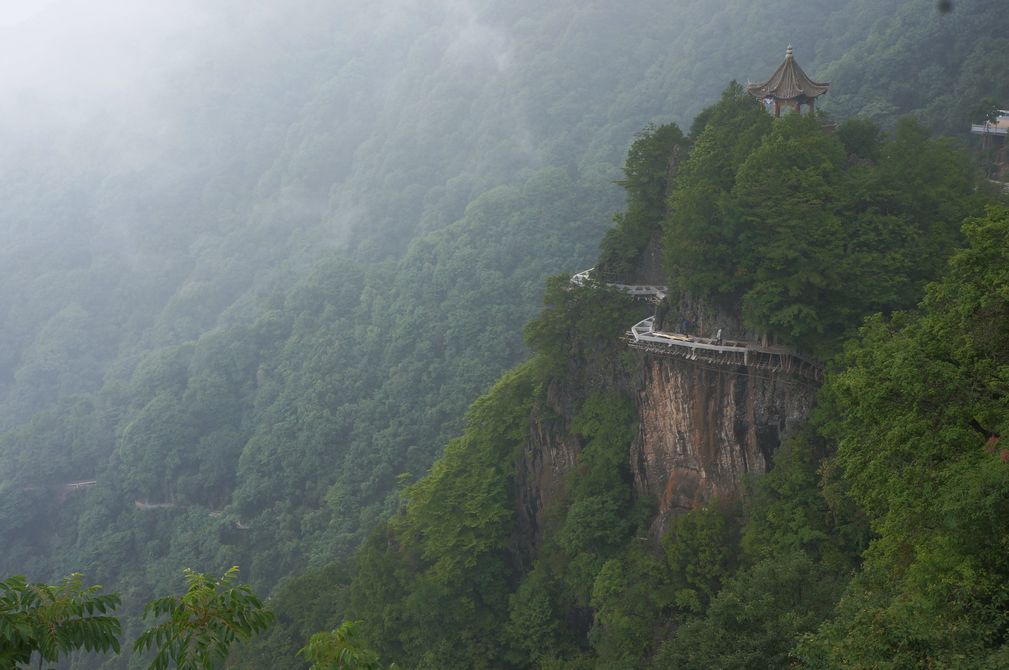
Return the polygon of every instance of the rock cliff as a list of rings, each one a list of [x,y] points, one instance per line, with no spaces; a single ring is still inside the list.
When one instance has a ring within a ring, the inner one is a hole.
[[[607,380],[605,384],[633,396],[638,412],[638,434],[629,449],[628,458],[637,494],[654,500],[657,512],[651,530],[658,538],[674,516],[717,498],[741,494],[747,474],[767,472],[778,445],[809,415],[816,394],[814,385],[782,373],[753,370],[740,366],[721,366],[633,351],[636,358],[635,372]],[[549,399],[552,419],[532,421],[527,449],[519,464],[516,482],[517,532],[525,549],[536,550],[550,506],[563,498],[565,478],[575,465],[582,444],[564,429],[575,401],[571,396],[556,391]],[[598,370],[592,376],[599,382]]]
[[[788,434],[810,413],[816,389],[809,384],[779,373],[768,373],[741,367],[711,366],[696,362],[644,354],[637,400],[640,423],[638,436],[630,450],[630,462],[638,494],[656,500],[658,512],[652,529],[658,535],[664,530],[671,516],[718,498],[740,494],[747,474],[765,472],[770,467],[774,452]]]

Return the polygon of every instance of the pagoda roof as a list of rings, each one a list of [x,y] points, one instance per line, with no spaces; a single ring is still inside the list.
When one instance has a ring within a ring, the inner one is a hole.
[[[771,76],[768,80],[762,83],[752,83],[747,85],[747,91],[756,98],[774,98],[780,100],[790,100],[798,98],[813,99],[829,91],[830,84],[816,82],[810,79],[796,62],[793,56],[792,47],[788,45],[784,61]]]

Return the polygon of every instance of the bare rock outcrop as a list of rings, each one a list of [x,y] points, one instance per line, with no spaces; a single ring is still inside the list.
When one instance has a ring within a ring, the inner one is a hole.
[[[655,500],[657,512],[651,529],[654,537],[660,536],[674,516],[719,498],[741,495],[748,475],[764,473],[770,468],[775,450],[807,417],[815,400],[816,386],[788,374],[738,366],[716,365],[635,351],[639,363],[635,374],[607,380],[605,385],[633,395],[638,412],[638,434],[628,450],[628,461],[637,495]],[[567,475],[575,468],[582,444],[565,429],[577,400],[555,392],[550,402],[556,412],[550,420],[533,420],[524,455],[519,461],[516,479],[517,545],[526,557],[535,554],[550,505],[563,499]]]
[[[655,499],[658,513],[653,526],[653,533],[661,534],[672,516],[706,503],[715,498],[741,494],[747,474],[767,472],[778,445],[809,415],[815,395],[815,387],[785,374],[760,372],[743,367],[711,366],[689,361],[645,355],[637,399],[640,420],[638,437],[630,450],[630,462],[638,494]]]

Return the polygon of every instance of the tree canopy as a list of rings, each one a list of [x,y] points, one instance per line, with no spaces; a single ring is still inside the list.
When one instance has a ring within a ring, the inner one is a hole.
[[[190,53],[173,43],[145,115],[93,113],[83,128],[4,124],[0,138],[0,570],[43,583],[78,568],[121,595],[124,629],[137,631],[144,604],[177,579],[180,564],[213,570],[239,562],[254,589],[284,603],[286,614],[258,642],[276,640],[261,667],[290,668],[311,634],[353,619],[358,546],[374,561],[360,570],[393,575],[360,626],[362,639],[390,660],[424,648],[424,634],[440,645],[430,658],[459,658],[460,650],[421,618],[426,604],[455,603],[470,640],[483,634],[515,664],[645,663],[675,601],[662,577],[667,560],[632,545],[648,502],[633,499],[624,471],[596,478],[556,512],[567,528],[535,572],[506,551],[508,466],[467,452],[473,443],[502,454],[522,442],[458,441],[466,407],[530,354],[518,325],[536,317],[545,296],[551,308],[526,331],[537,362],[523,384],[566,399],[568,416],[592,415],[572,439],[596,444],[583,468],[619,461],[608,448],[623,439],[625,388],[598,388],[597,380],[629,363],[617,338],[646,311],[611,292],[566,290],[569,274],[593,265],[598,240],[607,235],[598,267],[619,273],[635,266],[666,237],[674,287],[745,306],[750,324],[811,351],[832,353],[865,312],[912,308],[960,238],[959,217],[979,213],[965,160],[923,129],[958,132],[984,98],[1006,99],[1008,15],[996,0],[961,0],[950,14],[937,16],[932,0],[637,2],[326,3],[293,0],[252,11],[229,2],[202,7],[223,38]],[[822,135],[795,118],[774,123],[734,87],[709,110],[727,79],[766,76],[792,38],[810,74],[835,82],[824,109],[839,119],[858,113],[872,121],[841,123],[835,136]],[[453,534],[451,518],[465,491],[441,495],[449,476],[421,488],[416,506],[447,517],[436,524],[421,513],[402,523],[416,530],[402,555],[392,552],[407,483],[426,472],[444,450],[457,473],[478,459],[483,476],[465,475],[488,508],[466,508],[470,525]],[[493,618],[470,617],[479,589],[444,576],[473,573],[490,582]],[[471,546],[494,565],[427,564],[439,548]],[[401,640],[395,590],[416,594]],[[792,190],[755,216],[774,180]],[[805,148],[818,162],[794,166],[778,152]],[[794,195],[807,187],[824,201],[822,211]],[[494,412],[520,425],[529,416],[501,405]],[[93,112],[58,105],[53,118]],[[622,195],[628,204],[613,228],[607,227]],[[794,575],[816,575],[796,560]],[[128,652],[106,664],[126,668]]]
[[[826,132],[819,117],[791,113],[773,123],[741,88],[733,84],[714,107],[672,186],[664,242],[672,285],[682,293],[733,305],[753,331],[768,333],[814,353],[827,353],[845,338],[863,315],[914,306],[927,280],[936,276],[958,240],[960,223],[966,215],[979,213],[983,199],[976,190],[974,169],[966,155],[944,139],[932,139],[921,125],[909,119],[899,122],[890,136],[862,120],[845,121],[835,133]]]
[[[23,576],[14,576],[0,582],[0,668],[13,670],[20,665],[28,665],[37,654],[40,668],[42,662],[55,663],[79,650],[89,652],[120,652],[121,627],[118,618],[111,613],[119,606],[120,599],[117,594],[102,594],[100,586],[84,586],[82,574],[74,573],[55,585],[28,582]]]
[[[134,644],[134,650],[141,652],[151,649],[155,652],[149,670],[164,670],[173,667],[183,670],[208,670],[218,667],[226,659],[233,644],[266,630],[273,621],[273,614],[253,593],[248,585],[234,584],[238,574],[237,566],[230,569],[218,579],[188,569],[184,571],[186,592],[180,596],[168,596],[152,600],[145,608],[145,617],[166,619],[141,632]]]

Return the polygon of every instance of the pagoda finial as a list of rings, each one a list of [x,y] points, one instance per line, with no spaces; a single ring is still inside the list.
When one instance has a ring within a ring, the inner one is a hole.
[[[785,57],[788,59],[793,57],[793,49],[791,45],[789,44],[786,49]]]

